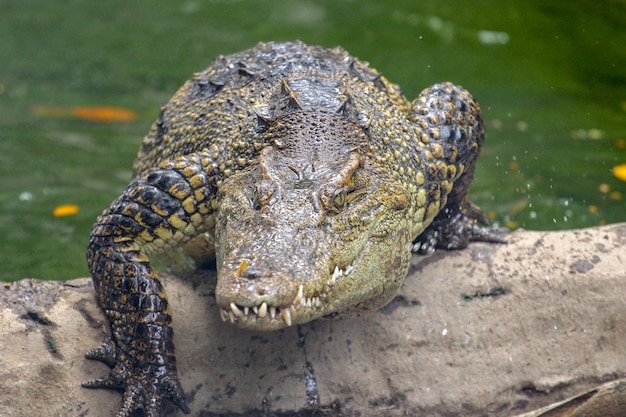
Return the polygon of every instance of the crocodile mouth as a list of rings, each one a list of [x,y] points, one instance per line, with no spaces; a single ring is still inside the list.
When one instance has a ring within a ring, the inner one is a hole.
[[[300,284],[296,295],[290,304],[278,306],[270,305],[266,302],[251,307],[239,305],[231,302],[228,307],[220,307],[220,316],[222,321],[240,325],[244,327],[253,327],[273,329],[291,326],[295,323],[308,321],[323,315],[325,309],[323,308],[336,284],[351,274],[355,268],[354,262],[343,268],[337,265],[326,281],[326,287],[324,291],[315,293],[309,297],[305,296],[305,286]],[[299,317],[305,317],[305,320],[298,320]]]

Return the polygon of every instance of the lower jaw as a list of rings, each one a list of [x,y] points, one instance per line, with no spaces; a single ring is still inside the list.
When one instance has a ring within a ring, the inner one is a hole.
[[[265,317],[260,317],[250,309],[247,313],[242,310],[236,314],[230,309],[220,307],[220,316],[223,321],[245,329],[259,331],[273,331],[308,322],[316,319],[322,316],[319,312],[311,310],[307,312],[303,307],[297,308],[292,306],[287,308],[276,308],[274,312],[267,312]]]

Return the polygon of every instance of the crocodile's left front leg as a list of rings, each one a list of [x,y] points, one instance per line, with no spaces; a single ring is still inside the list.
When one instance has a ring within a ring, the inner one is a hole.
[[[497,243],[505,243],[502,229],[491,229],[479,226],[488,224],[487,218],[480,209],[468,199],[468,190],[474,175],[476,164],[484,139],[484,127],[482,115],[479,105],[467,90],[450,83],[442,83],[425,90],[413,103],[411,113],[415,121],[429,134],[437,137],[439,141],[426,141],[431,155],[440,155],[441,161],[445,162],[446,174],[461,173],[454,181],[453,187],[447,195],[439,191],[442,187],[438,184],[434,189],[439,197],[445,197],[441,201],[442,208],[427,229],[422,232],[414,242],[414,251],[421,253],[431,253],[435,248],[456,249],[463,249],[472,241],[483,241]],[[435,183],[440,172],[435,163],[430,171],[434,173],[430,180]]]
[[[210,185],[210,158],[202,154],[192,154],[160,165],[141,174],[97,220],[92,232],[87,254],[88,262],[100,306],[104,311],[111,325],[111,341],[87,353],[88,358],[100,360],[113,367],[104,378],[82,384],[89,388],[110,388],[124,390],[122,408],[117,417],[128,417],[137,409],[143,408],[146,416],[158,417],[163,398],[168,398],[186,413],[190,412],[177,376],[170,311],[167,299],[159,278],[147,258],[148,254],[182,244],[204,231],[206,218],[211,214],[210,201],[215,191]]]

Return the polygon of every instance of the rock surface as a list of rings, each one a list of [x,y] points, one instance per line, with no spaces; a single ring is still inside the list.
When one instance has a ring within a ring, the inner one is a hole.
[[[173,312],[179,371],[194,416],[284,416],[289,415],[388,416],[514,416],[564,399],[626,375],[626,223],[595,228],[560,232],[517,231],[509,235],[509,245],[472,244],[467,250],[455,252],[439,251],[429,257],[414,256],[411,272],[400,294],[383,310],[366,316],[336,321],[319,321],[271,333],[252,333],[221,322],[210,284],[216,274],[205,271],[183,279],[163,275]],[[59,282],[24,280],[0,288],[0,416],[114,416],[120,405],[120,395],[115,391],[83,389],[80,382],[103,376],[107,366],[84,358],[85,351],[101,343],[105,334],[103,316],[96,305],[91,280],[81,279]],[[182,415],[169,408],[165,415]]]

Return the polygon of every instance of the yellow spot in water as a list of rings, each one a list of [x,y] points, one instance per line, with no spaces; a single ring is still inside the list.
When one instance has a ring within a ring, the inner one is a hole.
[[[126,122],[134,121],[137,117],[134,111],[122,108],[112,107],[76,107],[72,109],[72,115],[86,120],[97,121]]]
[[[69,205],[61,205],[56,207],[53,211],[53,215],[54,217],[58,217],[69,216],[77,214],[79,212],[79,208],[77,205],[73,205],[67,204]]]
[[[71,108],[48,106],[37,106],[33,108],[33,113],[40,116],[55,117],[75,117],[90,121],[107,122],[128,122],[136,120],[137,116],[135,112],[131,110],[123,108],[103,106],[85,107],[69,107]]]
[[[622,193],[619,191],[614,191],[610,193],[610,198],[617,201],[622,199]]]
[[[599,140],[605,138],[605,133],[602,129],[593,128],[591,129],[578,129],[571,132],[571,136],[573,139],[588,140]]]
[[[626,163],[613,167],[613,175],[618,179],[622,181],[626,181]]]
[[[608,184],[604,183],[601,183],[599,187],[599,191],[604,194],[608,193],[610,190],[610,186]]]
[[[514,230],[518,228],[519,227],[519,223],[517,221],[509,220],[508,220],[503,223],[505,227],[511,230]]]
[[[592,205],[588,206],[588,211],[591,213],[597,213],[598,211],[598,207],[595,205]]]

